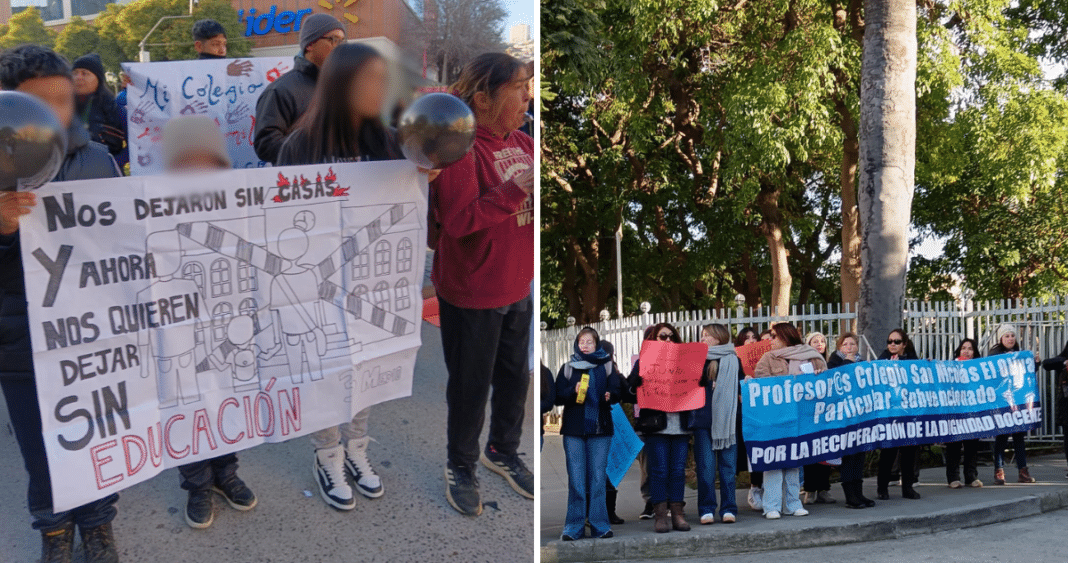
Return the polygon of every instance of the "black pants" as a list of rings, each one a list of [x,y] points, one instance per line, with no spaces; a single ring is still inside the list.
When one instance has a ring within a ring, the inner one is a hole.
[[[214,485],[223,483],[236,474],[238,466],[238,459],[236,454],[228,454],[214,458],[183,465],[178,468],[181,478],[181,488],[190,492],[208,490]]]
[[[894,448],[884,448],[880,450],[879,467],[877,485],[879,490],[886,489],[891,479],[895,458],[900,458],[900,478],[903,486],[910,486],[916,482],[915,462],[919,446],[902,446]]]
[[[968,484],[978,479],[977,460],[977,454],[979,446],[979,439],[973,439],[946,444],[945,455],[947,484],[959,480],[961,460],[963,449],[964,484]]]
[[[862,452],[853,454],[842,456],[842,462],[839,468],[842,483],[847,483],[857,481],[862,481],[864,464],[866,456],[866,452]],[[808,481],[808,475],[806,466],[806,484]]]
[[[448,407],[447,436],[448,459],[455,465],[474,469],[480,455],[479,438],[484,425],[487,400],[491,405],[491,411],[488,444],[503,454],[514,455],[520,443],[529,383],[528,359],[532,304],[529,296],[507,308],[482,310],[458,308],[439,297],[442,345],[449,377],[446,394]]]
[[[35,381],[31,378],[14,378],[2,377],[0,383],[7,405],[12,425],[29,478],[27,498],[29,511],[33,517],[33,528],[47,532],[60,529],[73,522],[82,530],[99,526],[111,522],[117,513],[115,506],[119,495],[113,494],[79,507],[63,512],[54,512],[50,479]]]
[[[817,463],[804,466],[804,491],[811,492],[828,491],[830,488],[830,479],[832,468],[827,465]]]

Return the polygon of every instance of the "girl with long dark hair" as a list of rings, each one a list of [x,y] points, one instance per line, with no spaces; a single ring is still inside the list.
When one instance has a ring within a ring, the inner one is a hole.
[[[918,478],[915,464],[919,446],[912,445],[880,449],[880,454],[877,484],[877,498],[881,500],[889,500],[888,488],[895,459],[899,460],[902,497],[915,500],[921,497],[914,489],[913,485]],[[918,360],[913,344],[903,329],[898,328],[891,331],[887,338],[887,348],[879,356],[878,360]]]
[[[982,487],[983,483],[978,479],[977,458],[979,439],[969,439],[945,444],[945,456],[947,483],[949,488],[956,489],[962,488],[966,484],[970,487]],[[953,360],[964,361],[981,357],[977,342],[970,338],[964,338],[953,353]],[[964,482],[960,481],[960,467],[963,454]]]

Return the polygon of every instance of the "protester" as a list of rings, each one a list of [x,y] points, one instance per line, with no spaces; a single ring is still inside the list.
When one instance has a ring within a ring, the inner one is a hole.
[[[754,369],[754,377],[758,378],[807,373],[817,373],[827,370],[827,365],[822,355],[811,347],[803,343],[800,335],[795,327],[789,323],[778,323],[771,328],[772,348],[762,356]],[[804,509],[800,500],[800,468],[789,468],[764,471],[762,508],[766,519],[779,519],[782,512],[796,516],[805,516],[809,512]]]
[[[718,474],[720,491],[719,515],[722,523],[735,523],[737,514],[736,493],[736,427],[741,363],[737,356],[727,327],[721,324],[710,324],[703,327],[701,341],[709,346],[701,384],[705,389],[705,406],[691,413],[690,425],[694,438],[693,448],[698,484],[698,510],[701,524],[714,524],[717,502],[715,490],[716,478]]]
[[[71,562],[75,527],[80,531],[86,561],[90,563],[111,563],[119,561],[111,523],[117,513],[115,505],[119,495],[112,494],[91,503],[63,512],[55,512],[34,374],[25,288],[19,236],[19,217],[28,213],[38,200],[33,192],[1,192],[0,197],[0,297],[0,359],[0,385],[6,401],[11,423],[29,478],[27,502],[33,520],[32,527],[42,533],[42,563]],[[75,88],[70,63],[49,49],[34,45],[23,45],[0,53],[0,89],[24,92],[38,98],[50,108],[67,131],[67,153],[59,171],[53,180],[57,182],[122,176],[106,147],[90,140],[87,132],[75,115]],[[5,504],[10,508],[17,501],[11,500]]]
[[[824,463],[816,463],[803,466],[803,504],[832,504],[837,501],[830,496],[830,482],[832,467]],[[826,337],[819,331],[810,333],[805,336],[804,342],[818,352],[826,359],[828,355],[828,349]]]
[[[259,502],[254,494],[237,475],[238,461],[236,454],[225,455],[180,466],[181,488],[188,492],[185,514],[185,519],[190,528],[205,529],[214,522],[214,493],[220,494],[232,508],[241,511],[252,510]],[[225,170],[231,168],[231,161],[226,150],[222,133],[213,119],[205,115],[174,117],[164,126],[161,145],[166,171],[174,173],[184,173],[208,170]]]
[[[308,111],[300,118],[293,131],[285,140],[278,154],[278,165],[289,165],[390,160],[403,158],[395,136],[382,122],[380,116],[388,84],[385,59],[371,47],[360,44],[345,44],[334,49],[322,64],[321,79],[314,91]],[[315,449],[314,464],[320,495],[328,505],[341,510],[355,509],[355,499],[349,483],[350,477],[360,494],[368,498],[380,498],[384,493],[384,486],[369,461],[367,453],[371,439],[367,434],[370,407],[359,411],[348,423],[311,433],[311,440]],[[523,366],[526,373],[527,351],[523,348]]]
[[[772,329],[768,329],[760,333],[759,338],[760,341],[771,340],[774,338]]]
[[[647,451],[646,458],[650,500],[654,510],[654,530],[658,533],[665,533],[673,529],[680,531],[689,531],[690,527],[685,520],[684,507],[685,479],[685,467],[688,455],[690,435],[689,428],[690,412],[666,412],[642,407],[636,417],[636,430],[642,435]],[[675,327],[667,323],[659,323],[647,334],[659,341],[681,343],[682,339]],[[637,403],[637,390],[642,384],[639,359],[633,366],[624,396]]]
[[[320,70],[332,50],[345,40],[344,26],[330,14],[316,13],[305,18],[300,29],[299,52],[294,58],[294,67],[267,86],[257,100],[254,139],[255,152],[262,161],[278,165],[278,156],[283,142],[299,119],[307,110],[313,96]]]
[[[73,65],[73,74],[77,115],[88,131],[92,140],[105,145],[111,155],[117,155],[123,150],[126,137],[126,122],[123,120],[115,99],[107,85],[104,67],[99,55],[92,53],[76,59]]]
[[[969,487],[979,488],[984,484],[978,479],[977,456],[979,445],[979,439],[970,439],[945,444],[945,456],[947,483],[949,488],[958,489],[963,487],[960,477],[961,458],[963,453],[964,481]],[[953,356],[956,361],[964,361],[982,357],[978,350],[978,343],[973,339],[965,337],[954,351]]]
[[[125,124],[128,120],[127,105],[127,97],[128,87],[131,83],[130,77],[124,72],[119,72],[120,86],[120,90],[115,99],[121,122]],[[113,155],[120,170],[124,170],[129,163],[129,147],[128,143],[124,143],[123,149],[117,154]]]
[[[1001,324],[996,331],[996,343],[990,350],[988,356],[992,356],[1020,351],[1021,350],[1014,325],[1009,324]],[[1016,432],[1011,434],[1015,455],[1014,460],[1018,470],[1018,483],[1033,483],[1037,481],[1029,474],[1025,441],[1026,432]],[[1004,452],[1008,444],[1009,435],[1001,434],[995,438],[993,450],[995,469],[994,485],[1005,485],[1004,460]]]
[[[756,331],[753,327],[743,327],[737,334],[734,339],[734,347],[740,347],[749,344],[754,343],[758,341],[758,335]]]
[[[853,509],[861,509],[875,506],[875,502],[863,496],[863,472],[867,451],[842,456],[841,463],[839,467],[842,488],[845,496],[845,507]],[[846,332],[837,337],[835,351],[831,353],[828,362],[828,369],[832,369],[861,361],[861,356],[857,353],[858,347],[858,338],[854,333]]]
[[[915,500],[921,497],[913,488],[913,484],[918,481],[918,473],[916,469],[916,461],[918,446],[912,445],[880,449],[880,454],[877,484],[877,498],[881,500],[889,500],[888,488],[895,460],[899,462],[902,497]],[[887,337],[887,349],[879,355],[879,360],[918,360],[913,344],[903,329],[894,329]]]
[[[820,332],[816,331],[807,334],[804,340],[805,343],[814,349],[826,358],[828,355],[828,344],[825,335]]]
[[[605,487],[609,448],[614,429],[610,406],[620,400],[621,376],[595,330],[586,326],[577,335],[570,360],[560,367],[555,384],[556,404],[564,406],[561,429],[568,473],[568,504],[565,524],[561,537],[564,542],[584,538],[587,522],[593,538],[611,538],[612,534],[605,497]]]
[[[1042,368],[1055,373],[1055,411],[1058,416],[1058,422],[1062,428],[1064,451],[1068,460],[1068,341],[1059,355],[1042,361]],[[1065,476],[1068,478],[1068,471]]]
[[[625,523],[625,520],[618,516],[616,509],[618,495],[618,491],[612,483],[610,478],[606,475],[605,481],[606,491],[605,493],[606,507],[608,515],[609,523],[613,525],[620,525]],[[600,345],[605,351],[618,368],[618,362],[616,362],[614,352],[614,346],[606,340],[601,340]],[[621,384],[622,386],[622,376],[620,376]]]
[[[639,489],[644,505],[643,509],[639,514],[639,520],[645,520],[653,519],[655,510],[650,496],[649,487],[648,461],[647,454],[648,448],[643,446],[638,455],[637,460],[640,472],[640,485]],[[657,340],[660,331],[671,325],[658,324],[648,326],[643,333],[642,341]],[[663,332],[676,343],[681,343],[681,337],[676,333],[672,332],[672,328]],[[624,402],[634,403],[636,398],[624,392]]]
[[[741,396],[739,396],[736,420],[736,435],[737,439],[736,450],[736,478],[741,472],[749,470],[748,458],[744,442],[742,419]],[[753,510],[762,510],[762,496],[763,476],[762,472],[749,472],[750,484],[747,502]],[[734,338],[734,347],[740,347],[760,341],[757,331],[752,327],[743,327]]]
[[[556,400],[555,391],[555,381],[551,369],[545,366],[543,362],[540,366],[541,370],[540,393],[540,412],[543,417],[543,421],[541,429],[541,448],[544,448],[544,436],[545,430],[544,417],[552,410]]]
[[[439,299],[443,350],[449,376],[446,393],[448,406],[447,437],[446,496],[453,508],[465,515],[479,515],[482,509],[476,472],[479,456],[479,438],[484,425],[486,403],[493,390],[489,437],[480,463],[503,477],[516,492],[527,498],[534,498],[533,477],[517,453],[522,431],[529,378],[527,348],[533,310],[530,288],[534,264],[534,140],[517,130],[522,124],[529,95],[527,88],[528,72],[521,61],[500,52],[477,56],[464,67],[452,91],[472,109],[478,124],[474,148],[461,160],[443,169],[431,187],[430,213],[441,226],[434,241],[432,280]]]
[[[209,19],[204,19],[196,21],[192,28],[192,35],[194,42],[194,50],[198,53],[197,60],[225,59],[227,54],[227,37],[225,29],[219,22]]]

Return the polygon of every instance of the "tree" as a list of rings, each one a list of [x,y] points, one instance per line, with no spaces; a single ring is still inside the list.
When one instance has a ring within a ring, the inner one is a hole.
[[[56,36],[55,32],[46,28],[38,10],[34,7],[29,7],[10,17],[6,31],[0,39],[0,48],[9,48],[28,43],[50,47],[54,44]]]
[[[908,241],[915,172],[917,30],[915,0],[865,0],[865,22],[860,107],[859,211],[862,230],[861,259],[863,271],[858,316],[858,331],[870,342],[877,342],[901,323],[908,258]]]
[[[98,52],[100,38],[95,27],[80,17],[76,16],[59,33],[55,42],[55,50],[72,62],[79,57],[89,53]]]
[[[424,15],[424,31],[426,35],[427,57],[438,69],[437,81],[448,84],[455,80],[464,64],[476,56],[488,52],[496,52],[505,50],[502,42],[503,26],[507,13],[499,0],[422,0],[421,10]]]

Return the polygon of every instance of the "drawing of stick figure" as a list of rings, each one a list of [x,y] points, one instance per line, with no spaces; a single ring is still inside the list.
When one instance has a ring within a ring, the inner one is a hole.
[[[260,347],[252,342],[255,335],[255,324],[251,315],[238,315],[231,319],[226,327],[227,338],[207,359],[217,371],[230,371],[234,392],[245,392],[259,389],[258,368],[257,357],[266,360],[274,356],[281,348],[281,343],[267,350],[261,350],[258,355],[254,350]],[[197,371],[205,371],[203,367]]]
[[[147,346],[151,361],[141,362],[141,376],[146,378],[152,375],[156,376],[160,409],[176,406],[180,397],[184,404],[194,403],[201,399],[194,356],[196,345],[195,321],[199,316],[199,307],[205,303],[198,287],[194,281],[176,276],[182,264],[182,254],[179,235],[176,231],[162,231],[149,234],[145,249],[153,255],[157,277],[148,288],[138,293],[137,303],[147,303],[170,296],[188,296],[186,303],[191,304],[181,315],[188,317],[188,322],[178,322],[138,331],[138,346]]]

